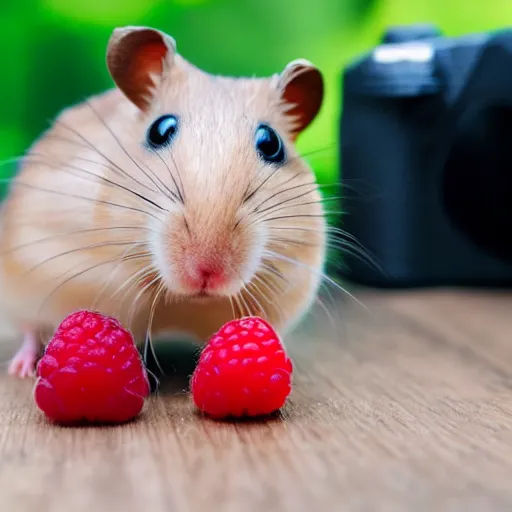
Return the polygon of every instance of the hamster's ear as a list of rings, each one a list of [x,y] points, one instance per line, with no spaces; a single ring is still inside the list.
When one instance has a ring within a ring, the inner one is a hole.
[[[285,104],[286,114],[292,117],[292,137],[295,139],[313,120],[319,112],[323,99],[324,89],[323,77],[319,70],[307,60],[300,59],[292,61],[288,64],[279,76],[278,81],[278,85],[283,103]]]
[[[176,51],[176,44],[173,38],[157,30],[144,27],[130,27],[116,28],[112,34],[107,47],[107,66],[114,81],[121,91],[141,110],[145,110],[149,105],[158,81],[170,68],[173,64]]]

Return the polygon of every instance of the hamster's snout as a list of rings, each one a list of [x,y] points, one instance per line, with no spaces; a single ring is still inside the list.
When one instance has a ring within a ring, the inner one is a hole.
[[[227,215],[223,212],[210,212],[208,217],[189,214],[188,223],[179,215],[171,216],[164,229],[152,244],[155,263],[170,292],[181,296],[192,297],[225,297],[236,296],[253,277],[261,265],[263,245],[259,231],[253,226],[248,227],[244,222],[236,223],[237,214]]]

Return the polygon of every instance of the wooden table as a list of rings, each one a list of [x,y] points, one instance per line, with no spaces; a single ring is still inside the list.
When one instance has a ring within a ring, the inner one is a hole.
[[[112,428],[60,428],[48,425],[32,404],[31,383],[0,377],[0,510],[7,512],[121,512],[218,511],[262,512],[387,511],[512,511],[512,294],[438,292],[358,293],[364,308],[350,299],[336,299],[329,316],[320,307],[288,342],[296,366],[294,395],[282,415],[267,422],[217,423],[196,415],[184,390],[192,362],[181,346],[166,360],[178,367],[177,374],[147,405],[143,416],[133,424]],[[3,361],[12,353],[13,345],[5,343]]]

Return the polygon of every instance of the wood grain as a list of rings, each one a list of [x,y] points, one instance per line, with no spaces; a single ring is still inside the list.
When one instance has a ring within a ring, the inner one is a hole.
[[[160,393],[149,401],[139,421],[117,428],[61,428],[49,425],[36,410],[31,397],[31,384],[0,376],[0,510],[8,512],[95,512],[242,511],[247,512],[374,511],[512,511],[512,347],[511,332],[512,294],[502,293],[469,293],[438,291],[397,293],[359,292],[358,297],[364,308],[349,300],[336,299],[328,316],[321,307],[287,341],[296,366],[294,395],[281,416],[265,422],[220,423],[207,420],[196,414],[184,390],[191,365],[190,350],[177,345],[161,355],[168,367],[178,369]],[[5,361],[15,348],[7,342],[2,349]]]

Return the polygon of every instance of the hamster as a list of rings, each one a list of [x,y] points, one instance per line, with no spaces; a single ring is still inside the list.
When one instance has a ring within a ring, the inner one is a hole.
[[[237,316],[259,315],[270,321],[282,336],[311,308],[321,281],[326,248],[326,223],[321,196],[313,173],[295,149],[296,138],[313,120],[321,108],[324,92],[322,73],[307,60],[292,60],[281,72],[266,78],[221,77],[200,70],[177,53],[175,39],[159,30],[146,27],[115,28],[107,45],[106,62],[114,87],[60,113],[47,131],[31,146],[12,182],[0,216],[0,308],[25,337],[9,366],[9,374],[21,377],[33,375],[45,331],[55,329],[65,316],[82,307],[116,316],[141,343],[148,334],[184,332],[203,342],[226,322]]]

